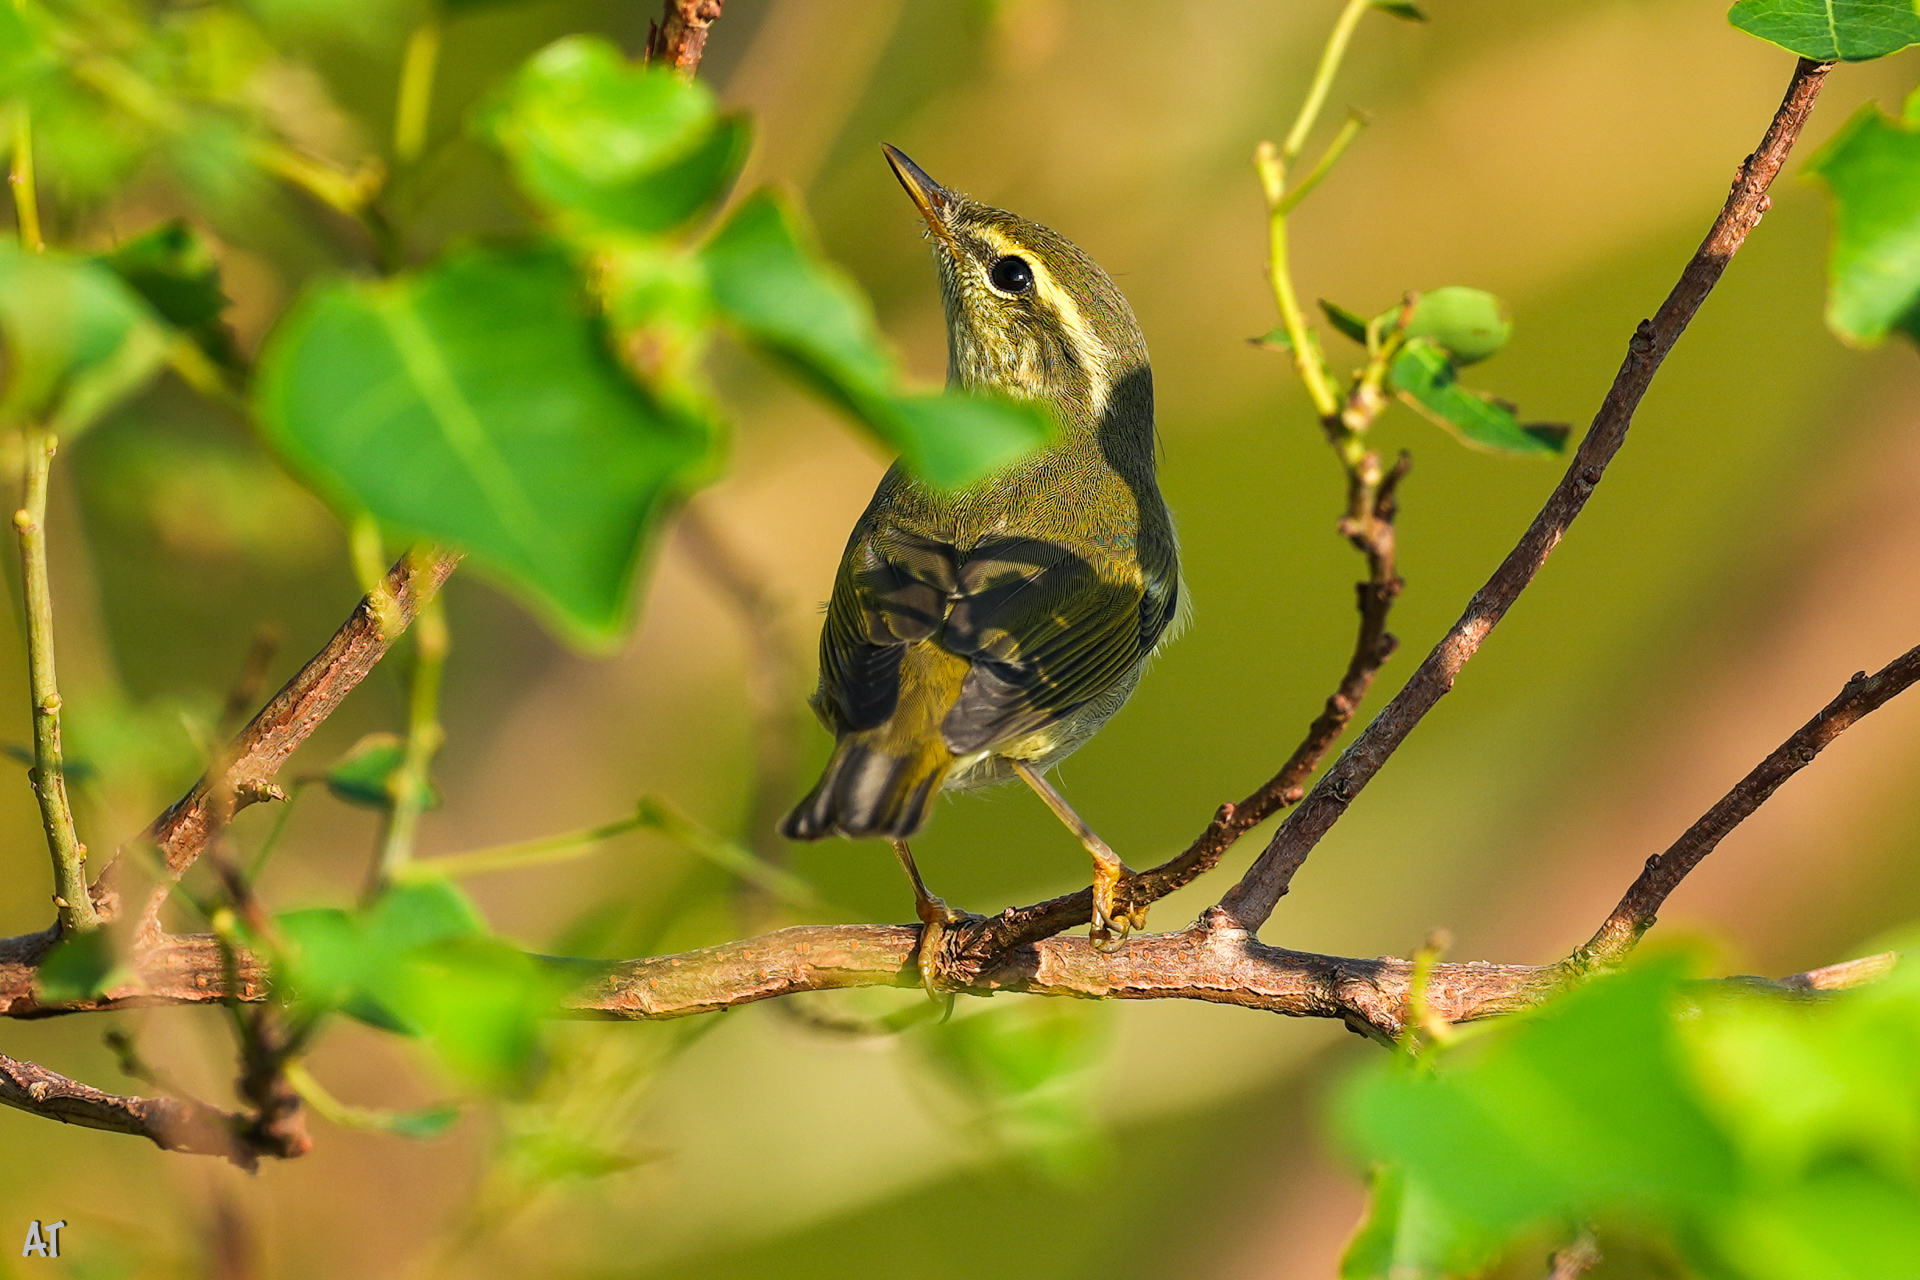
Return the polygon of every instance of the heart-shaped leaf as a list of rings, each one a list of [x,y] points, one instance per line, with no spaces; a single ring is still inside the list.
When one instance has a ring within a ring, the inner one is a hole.
[[[504,96],[478,118],[481,126],[504,151],[524,192],[574,230],[659,234],[672,230],[715,204],[730,188],[746,155],[750,132],[743,118],[719,116],[710,91],[701,83],[682,80],[666,68],[646,68],[628,61],[614,45],[597,37],[571,36],[553,43],[533,56],[512,80]]]
[[[1920,17],[1911,0],[1740,0],[1730,8],[1728,19],[1735,27],[1814,61],[1862,61],[1880,57],[1920,42]]]
[[[1869,345],[1879,343],[1895,326],[1916,332],[1914,311],[1920,302],[1920,129],[1908,122],[1892,120],[1869,103],[1808,162],[1807,170],[1826,185],[1831,195],[1835,228],[1829,262],[1828,324],[1845,340]]]
[[[742,203],[702,251],[716,308],[748,342],[781,359],[821,394],[902,455],[909,468],[936,485],[952,488],[972,482],[1048,441],[1054,429],[1049,415],[1037,405],[984,395],[916,395],[902,391],[897,362],[879,334],[870,310],[856,286],[813,248],[797,214],[777,196],[761,191]]]
[[[6,391],[0,399],[0,423],[37,422],[65,439],[76,434],[146,382],[164,359],[168,335],[142,301],[114,272],[94,261],[55,253],[28,253],[10,242],[0,242],[0,333],[4,333],[8,359]]]
[[[99,259],[137,292],[162,319],[191,338],[213,361],[229,369],[238,369],[242,362],[232,332],[222,317],[230,304],[223,292],[219,266],[210,247],[182,220],[173,220],[125,242]]]
[[[462,547],[527,597],[572,638],[602,646],[620,635],[645,538],[671,503],[704,471],[715,431],[710,424],[656,402],[624,376],[605,346],[601,327],[568,260],[553,250],[474,250],[452,253],[427,271],[386,281],[323,283],[297,304],[272,337],[261,361],[256,404],[266,433],[293,470],[344,513],[368,511],[400,534]]]

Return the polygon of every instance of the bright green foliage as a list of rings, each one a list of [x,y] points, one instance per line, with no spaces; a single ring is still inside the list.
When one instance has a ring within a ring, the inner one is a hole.
[[[406,1138],[423,1139],[435,1137],[446,1131],[460,1116],[459,1108],[451,1106],[435,1106],[417,1110],[381,1113],[377,1127],[382,1131]]]
[[[1397,1060],[1361,1074],[1339,1102],[1339,1123],[1360,1153],[1379,1162],[1373,1211],[1350,1247],[1342,1276],[1401,1280],[1476,1275],[1523,1235],[1590,1222],[1621,1231],[1663,1240],[1705,1274],[1747,1280],[1819,1276],[1842,1280],[1904,1274],[1895,1261],[1920,1256],[1920,1085],[1911,1067],[1920,1051],[1920,982],[1911,971],[1817,1007],[1736,989],[1716,991],[1683,982],[1683,965],[1668,960],[1591,981],[1544,1007],[1415,1061]]]
[[[1419,294],[1406,329],[1408,338],[1426,338],[1444,351],[1455,366],[1465,366],[1486,359],[1504,347],[1510,338],[1512,326],[1501,301],[1491,293],[1466,287],[1448,286]],[[1375,321],[1383,337],[1398,330],[1400,308],[1392,308]]]
[[[488,934],[475,908],[457,888],[438,879],[418,878],[396,886],[361,912],[314,908],[285,914],[277,922],[286,944],[277,979],[296,1007],[309,1014],[337,1011],[374,1026],[421,1039],[456,1078],[478,1087],[496,1090],[515,1087],[535,1065],[540,1021],[552,1009],[558,987],[530,956]]]
[[[345,803],[384,811],[392,808],[395,778],[402,772],[406,748],[404,740],[392,733],[376,732],[363,737],[328,769],[323,779],[330,793]],[[437,808],[442,800],[438,791],[429,780],[423,780],[419,806],[423,811]]]
[[[709,424],[663,409],[622,374],[566,259],[550,249],[466,250],[422,272],[381,283],[343,282],[316,289],[283,322],[261,359],[257,404],[263,427],[290,465],[346,513],[363,508],[403,534],[464,547],[571,632],[589,643],[610,643],[624,625],[642,537],[667,503],[690,486],[707,466],[713,434]]]
[[[1547,423],[1521,424],[1509,403],[1459,384],[1458,369],[1496,354],[1510,340],[1512,327],[1503,304],[1491,293],[1466,287],[1448,286],[1419,294],[1403,334],[1401,328],[1402,306],[1385,310],[1370,320],[1323,298],[1319,305],[1334,329],[1387,362],[1385,384],[1412,408],[1472,446],[1498,452],[1521,454],[1553,454],[1563,450],[1569,431],[1565,425]],[[1257,343],[1287,349],[1290,345],[1278,328]]]
[[[1365,318],[1326,299],[1320,299],[1319,306],[1336,331],[1354,342],[1364,345],[1368,343],[1367,322]],[[1275,328],[1263,341],[1271,343],[1277,334],[1282,347],[1291,347],[1286,340],[1284,328]]]
[[[223,315],[229,304],[222,289],[218,263],[206,242],[183,221],[176,218],[122,244],[99,260],[124,280],[167,323],[192,339],[213,361],[229,369],[238,370],[242,361]]]
[[[145,382],[165,357],[167,335],[137,295],[113,272],[95,262],[54,253],[28,253],[8,242],[0,242],[0,328],[7,346],[7,383],[0,405],[0,424],[16,426],[26,421],[44,425],[62,438],[72,437]]]
[[[121,959],[113,931],[97,928],[62,939],[39,967],[35,977],[35,992],[38,999],[51,1003],[85,1001],[133,980],[134,975]]]
[[[1821,61],[1862,61],[1877,58],[1920,42],[1920,19],[1911,0],[1740,0],[1729,9],[1729,20],[1735,27],[1806,58]]]
[[[990,396],[902,396],[896,360],[876,330],[870,309],[852,282],[817,255],[792,208],[771,193],[758,193],[741,204],[702,252],[717,308],[748,341],[783,360],[817,390],[903,454],[911,467],[933,483],[947,487],[964,485],[1045,442],[1052,431],[1049,417],[1040,407]]]
[[[1106,1020],[1100,1011],[1071,1001],[1024,999],[1000,1004],[980,1013],[935,1024],[915,1036],[920,1053],[971,1110],[971,1122],[991,1142],[1034,1163],[1040,1172],[1059,1181],[1078,1181],[1094,1171],[1104,1153],[1105,1137],[1093,1112],[1089,1078],[1107,1043]]]
[[[1557,453],[1563,448],[1569,430],[1560,424],[1520,424],[1510,404],[1459,384],[1455,362],[1432,339],[1415,337],[1405,342],[1391,365],[1390,383],[1406,403],[1431,420],[1453,432],[1466,443],[1494,451],[1524,454]]]
[[[1892,120],[1869,103],[1807,164],[1808,171],[1826,183],[1832,198],[1835,229],[1829,265],[1830,294],[1826,319],[1835,332],[1851,342],[1878,344],[1895,327],[1920,336],[1920,317],[1915,314],[1920,298],[1920,120]]]
[[[618,49],[603,39],[576,35],[556,42],[528,60],[502,98],[479,122],[509,158],[522,190],[558,220],[587,232],[666,233],[713,206],[730,188],[746,155],[749,131],[743,119],[719,116],[710,91],[703,84],[684,82],[665,68],[647,69],[628,62]]]

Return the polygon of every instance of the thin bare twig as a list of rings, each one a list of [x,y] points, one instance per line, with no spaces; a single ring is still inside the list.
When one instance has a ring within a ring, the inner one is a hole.
[[[149,826],[142,836],[161,852],[168,868],[176,877],[190,867],[211,839],[239,809],[269,794],[264,789],[288,758],[367,675],[460,562],[459,553],[442,552],[420,559],[406,555],[388,572],[384,584],[397,629],[382,629],[373,598],[365,597],[324,648],[302,668],[246,726],[231,745],[217,777],[209,775]],[[112,863],[100,879],[108,885]]]
[[[1610,964],[1624,956],[1653,924],[1662,904],[1689,872],[1781,786],[1856,721],[1920,680],[1920,646],[1916,646],[1874,674],[1857,673],[1828,705],[1764,759],[1664,852],[1649,857],[1643,871],[1590,941],[1574,954],[1576,965]]]
[[[711,24],[721,16],[722,0],[666,0],[662,20],[650,24],[646,59],[649,64],[658,63],[672,68],[684,79],[692,80],[703,56]]]
[[[1719,217],[1654,318],[1639,324],[1617,377],[1566,473],[1520,541],[1401,690],[1287,818],[1250,870],[1209,915],[1219,927],[1256,931],[1271,914],[1298,868],[1417,724],[1452,687],[1456,676],[1535,575],[1586,503],[1624,440],[1635,410],[1660,365],[1769,204],[1767,193],[1807,119],[1831,65],[1801,60],[1758,151],[1745,160]]]
[[[257,1158],[237,1135],[243,1118],[199,1102],[173,1098],[147,1098],[110,1094],[60,1075],[39,1065],[0,1055],[0,1104],[70,1124],[148,1138],[162,1150],[220,1156],[250,1171],[257,1166]]]
[[[1601,1262],[1603,1258],[1591,1230],[1582,1229],[1574,1240],[1553,1253],[1549,1259],[1550,1272],[1546,1280],[1576,1280]]]

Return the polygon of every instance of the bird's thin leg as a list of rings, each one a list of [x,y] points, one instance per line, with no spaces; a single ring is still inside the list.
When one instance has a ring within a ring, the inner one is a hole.
[[[1014,769],[1080,841],[1093,859],[1094,916],[1090,937],[1096,947],[1106,949],[1117,946],[1134,929],[1144,926],[1145,909],[1115,918],[1115,900],[1117,887],[1135,874],[1101,838],[1077,814],[1059,792],[1031,765],[1022,761],[1010,761]]]
[[[891,844],[912,885],[916,900],[916,912],[923,926],[919,948],[919,964],[923,985],[931,998],[949,1000],[951,996],[939,984],[936,969],[936,959],[940,941],[947,928],[962,921],[965,917],[927,889],[905,840],[893,839]]]

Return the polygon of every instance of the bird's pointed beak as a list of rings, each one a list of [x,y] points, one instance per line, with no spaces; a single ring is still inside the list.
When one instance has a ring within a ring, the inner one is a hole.
[[[957,198],[935,181],[904,153],[889,144],[882,143],[882,149],[896,177],[911,198],[936,237],[949,246],[954,242],[947,222],[947,217]]]

